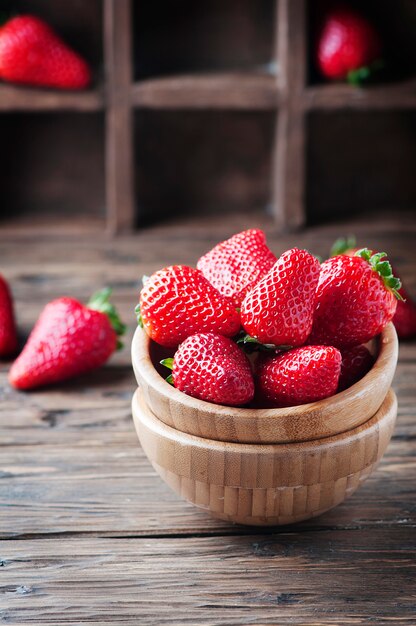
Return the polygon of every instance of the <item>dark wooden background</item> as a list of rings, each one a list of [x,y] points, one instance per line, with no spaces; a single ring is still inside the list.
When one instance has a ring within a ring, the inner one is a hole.
[[[323,82],[312,68],[314,25],[323,3],[319,0],[264,0],[254,3],[249,0],[203,0],[196,4],[190,0],[143,2],[139,0],[3,0],[14,11],[30,11],[44,17],[91,63],[94,84],[84,93],[69,93],[0,85],[0,183],[1,187],[0,226],[21,230],[37,224],[43,228],[72,228],[76,219],[91,230],[118,232],[164,219],[169,215],[262,210],[274,215],[279,229],[393,207],[410,209],[416,205],[416,90],[415,73],[416,3],[412,0],[389,0],[353,2],[377,24],[385,42],[385,57],[390,68],[380,85],[362,89]]]

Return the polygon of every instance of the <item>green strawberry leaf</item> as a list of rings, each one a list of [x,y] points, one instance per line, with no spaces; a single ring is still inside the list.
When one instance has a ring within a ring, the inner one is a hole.
[[[171,385],[174,386],[174,383],[172,374],[171,374],[167,376],[165,380]]]
[[[356,248],[356,239],[354,235],[350,235],[345,238],[338,238],[334,243],[331,248],[330,253],[330,257],[336,256],[344,254],[349,250]]]
[[[121,320],[115,306],[110,301],[110,297],[112,293],[112,288],[107,287],[93,294],[87,304],[87,307],[93,310],[96,310],[107,315],[111,325],[114,330],[119,337],[125,334],[127,327]],[[121,349],[123,347],[123,343],[118,339],[117,345],[117,349]]]
[[[359,87],[363,86],[371,82],[375,82],[378,76],[385,67],[384,61],[381,59],[377,59],[370,64],[365,66],[363,66],[354,70],[350,70],[347,74],[346,79],[348,83],[354,86]]]
[[[398,300],[404,301],[404,299],[399,292],[402,285],[401,280],[393,275],[392,267],[389,261],[384,258],[388,255],[384,252],[380,252],[373,254],[371,250],[364,248],[355,252],[355,255],[360,257],[367,261],[375,272],[377,272],[383,281],[384,285],[391,291]]]
[[[244,331],[235,339],[237,344],[243,347],[246,352],[251,353],[255,351],[263,351],[270,352],[279,350],[280,351],[289,350],[293,346],[285,345],[278,346],[274,344],[266,344],[262,343],[256,338],[244,333]]]
[[[160,361],[160,364],[166,367],[171,370],[173,369],[173,365],[174,359],[172,358],[167,358]]]
[[[140,304],[137,304],[134,310],[136,315],[136,319],[139,327],[143,328],[143,320],[142,320]]]

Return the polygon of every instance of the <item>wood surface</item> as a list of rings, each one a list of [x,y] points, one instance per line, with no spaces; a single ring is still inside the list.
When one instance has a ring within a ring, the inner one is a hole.
[[[132,343],[132,361],[137,381],[147,404],[156,417],[166,424],[188,434],[226,442],[247,443],[279,443],[314,440],[344,432],[362,424],[372,417],[380,407],[391,385],[396,367],[398,351],[397,335],[392,324],[386,328],[374,347],[377,358],[372,370],[361,380],[344,392],[315,403],[284,409],[253,409],[220,406],[187,396],[165,381],[160,359],[173,356],[173,352],[163,349],[149,339],[144,330],[137,328]]]
[[[415,410],[416,344],[402,343],[393,387],[398,395],[398,421],[390,444],[377,469],[346,502],[317,518],[293,526],[260,530],[237,526],[215,519],[177,497],[155,472],[139,446],[131,416],[130,400],[136,386],[128,348],[135,329],[133,310],[137,302],[140,277],[173,262],[192,263],[221,239],[247,227],[264,227],[275,255],[297,244],[325,257],[334,238],[354,231],[360,244],[390,252],[412,294],[416,298],[414,247],[416,228],[413,215],[394,211],[369,219],[349,220],[282,237],[273,232],[273,220],[256,213],[218,217],[208,216],[162,224],[113,241],[99,235],[49,237],[22,231],[15,236],[0,229],[0,270],[12,283],[22,338],[29,332],[43,305],[64,293],[86,300],[92,291],[106,283],[114,287],[114,299],[129,327],[125,349],[113,357],[107,366],[91,375],[50,389],[26,394],[13,391],[7,384],[8,363],[0,364],[0,614],[4,625],[59,624],[191,625],[267,624],[315,626],[413,624],[415,612],[414,599],[416,503]]]

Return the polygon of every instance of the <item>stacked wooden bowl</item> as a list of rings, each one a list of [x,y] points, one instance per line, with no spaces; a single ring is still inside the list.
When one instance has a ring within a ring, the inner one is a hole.
[[[397,414],[396,396],[390,388],[397,362],[398,344],[394,326],[390,323],[373,345],[376,356],[375,364],[368,374],[350,388],[330,398],[310,404],[284,409],[250,409],[219,406],[189,397],[166,383],[158,363],[165,355],[160,347],[153,343],[139,327],[136,331],[132,346],[132,360],[139,388],[133,397],[133,418],[140,442],[154,468],[168,485],[182,497],[222,519],[249,525],[276,525],[294,523],[322,513],[339,504],[359,486],[373,470],[382,457],[391,437]]]

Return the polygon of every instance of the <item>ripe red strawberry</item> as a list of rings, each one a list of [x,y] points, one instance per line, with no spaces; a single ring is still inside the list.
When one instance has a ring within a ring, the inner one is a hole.
[[[89,67],[83,59],[66,45],[52,29],[40,18],[30,15],[22,15],[11,19],[0,29],[0,77],[4,80],[11,82],[35,86],[54,87],[62,89],[81,89],[87,87],[91,79]]]
[[[373,25],[359,13],[347,6],[339,5],[328,12],[321,25],[316,46],[316,60],[317,66],[323,76],[330,79],[341,80],[345,79],[354,84],[358,84],[370,76],[372,68],[380,64],[382,46],[380,37]]]
[[[330,396],[336,393],[341,369],[341,354],[336,348],[328,346],[303,346],[273,357],[260,358],[256,374],[257,385],[259,396],[275,406],[282,407],[294,406],[317,401]]]
[[[10,384],[19,389],[28,389],[48,385],[71,378],[103,365],[118,346],[117,336],[123,334],[125,329],[118,316],[114,307],[109,301],[111,290],[106,289],[93,296],[87,306],[72,298],[64,297],[50,302],[43,310],[22,352],[11,368],[9,375]]]
[[[403,300],[398,299],[396,311],[392,320],[395,326],[399,339],[409,339],[416,336],[416,305],[409,294],[402,281],[402,286],[397,290]],[[359,249],[355,247],[356,243],[355,238],[351,236],[346,239],[342,238],[338,239],[333,245],[331,249],[331,257],[340,254],[345,254],[348,256],[354,256]],[[396,275],[398,274],[394,266],[392,266],[392,273]]]
[[[250,229],[237,234],[217,245],[209,252],[199,259],[197,267],[209,281],[222,295],[232,298],[235,305],[239,308],[247,292],[265,276],[277,260],[275,256],[267,246],[264,232],[257,229]]]
[[[158,343],[167,347],[176,347],[189,336],[199,332],[213,332],[229,337],[233,336],[240,330],[240,322],[239,315],[231,300],[221,295],[208,281],[199,270],[185,266],[179,265],[165,268],[154,273],[145,283],[140,295],[140,303],[136,309],[139,314],[138,320],[143,326],[149,336]]]
[[[249,360],[239,347],[229,338],[213,333],[200,333],[188,337],[179,347],[175,354],[173,359],[166,359],[161,363],[172,369],[172,381],[175,387],[190,396],[214,403],[233,406],[241,406],[250,402],[254,395],[254,383]]]
[[[241,322],[246,332],[263,344],[298,346],[305,342],[312,328],[315,294],[320,272],[320,265],[318,260],[306,251],[294,248],[283,253],[271,270],[247,295],[241,306]]]
[[[316,304],[312,332],[308,340],[309,343],[331,345],[341,349],[365,343],[380,333],[392,319],[396,310],[397,291],[401,285],[400,281],[392,275],[391,267],[388,261],[383,260],[385,253],[372,254],[370,250],[364,249],[352,257],[341,255],[330,258],[321,265],[321,273],[316,294]]]
[[[13,305],[11,293],[8,285],[5,279],[0,275],[0,357],[6,357],[17,351],[17,335],[13,309]]]
[[[342,351],[342,357],[341,370],[338,388],[338,392],[348,388],[363,377],[372,367],[374,362],[374,358],[366,347],[361,345]]]
[[[398,291],[404,301],[398,300],[397,305],[396,312],[393,318],[393,322],[395,326],[399,339],[410,339],[416,336],[416,305],[412,300],[410,296],[403,286]]]

